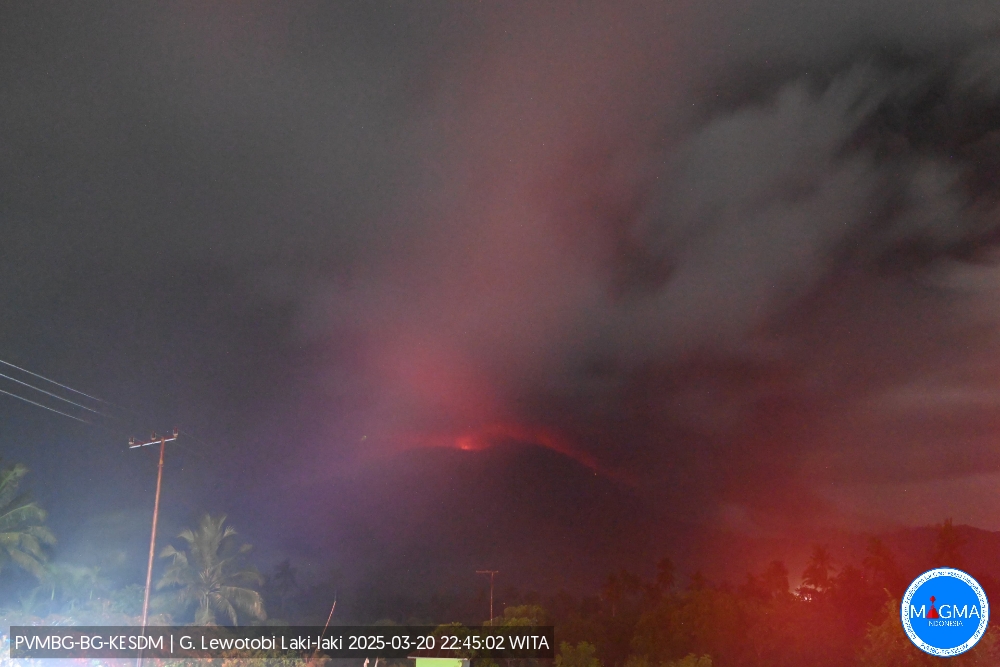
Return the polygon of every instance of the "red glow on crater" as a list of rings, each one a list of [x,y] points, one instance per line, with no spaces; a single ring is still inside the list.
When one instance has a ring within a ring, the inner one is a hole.
[[[505,442],[517,442],[541,446],[563,455],[579,463],[596,472],[603,472],[594,457],[573,447],[564,437],[547,428],[513,423],[500,422],[487,425],[476,430],[464,433],[454,438],[453,447],[465,451],[478,451]]]

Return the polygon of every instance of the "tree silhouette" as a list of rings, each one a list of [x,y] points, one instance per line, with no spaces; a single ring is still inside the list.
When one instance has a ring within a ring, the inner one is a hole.
[[[273,617],[275,611],[282,618],[286,618],[292,606],[291,602],[299,592],[300,588],[297,579],[297,570],[291,564],[290,560],[286,558],[275,567],[271,575],[267,577],[263,591]]]
[[[789,589],[788,568],[780,561],[772,561],[767,567],[761,577],[761,584],[764,590],[770,597],[774,597],[788,593]]]
[[[235,625],[240,614],[259,621],[266,618],[262,597],[254,587],[262,584],[262,578],[256,570],[243,564],[241,559],[251,548],[249,544],[237,545],[235,528],[224,526],[225,515],[214,518],[207,514],[202,519],[196,531],[185,529],[177,536],[187,543],[185,550],[177,550],[171,544],[162,551],[160,557],[173,559],[155,588],[173,588],[173,598],[183,608],[196,607],[194,622],[201,625],[215,625],[218,613]]]
[[[711,656],[705,655],[699,656],[692,653],[678,660],[669,662],[665,664],[665,667],[712,667],[713,662]]]
[[[562,642],[554,662],[556,667],[602,667],[602,662],[597,657],[596,646],[587,642],[581,642],[574,646],[566,642]]]
[[[861,563],[875,586],[889,592],[891,597],[901,597],[906,584],[905,579],[895,557],[886,545],[879,539],[871,536],[866,549],[866,556]]]
[[[63,563],[48,563],[45,568],[45,572],[40,589],[48,597],[51,610],[60,609],[70,614],[77,608],[93,602],[96,593],[99,597],[102,592],[108,589],[109,583],[100,576],[100,567],[89,567]]]
[[[964,565],[960,551],[966,542],[953,525],[952,519],[948,518],[938,528],[938,534],[936,539],[933,558],[935,567],[949,567],[961,569]]]
[[[676,579],[676,571],[675,566],[671,559],[665,556],[656,564],[656,577],[655,584],[660,591],[665,593],[672,589]]]
[[[44,547],[52,545],[56,542],[55,537],[48,528],[43,525],[47,516],[46,512],[28,498],[27,494],[19,492],[20,483],[29,470],[21,464],[17,464],[0,470],[0,571],[9,563],[16,564],[40,580],[44,579],[46,571],[44,565],[47,559]]]
[[[820,545],[815,545],[808,564],[803,573],[802,588],[806,594],[820,594],[828,591],[831,584],[831,574],[834,570],[831,556],[828,550]]]
[[[525,604],[527,605],[510,606],[506,607],[502,616],[493,619],[492,625],[505,627],[526,626],[538,626],[545,625],[546,613],[542,607],[538,605]]]

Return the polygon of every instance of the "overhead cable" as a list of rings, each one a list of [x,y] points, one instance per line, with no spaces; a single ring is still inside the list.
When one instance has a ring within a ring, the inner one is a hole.
[[[94,396],[85,393],[51,379],[18,366],[6,361],[0,359],[0,364],[8,366],[58,386],[85,397],[113,407],[121,407],[110,402]]]
[[[0,389],[0,393],[4,394],[56,413],[83,423],[91,425],[95,425],[93,423],[81,418],[55,409],[49,406],[31,400],[16,394]]]
[[[115,417],[105,414],[86,406],[40,388],[4,374],[0,373],[0,378],[5,378],[29,388],[70,404],[96,414],[114,419]]]

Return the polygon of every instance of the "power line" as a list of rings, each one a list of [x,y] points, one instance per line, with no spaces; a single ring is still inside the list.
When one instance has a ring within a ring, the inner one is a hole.
[[[134,410],[91,395],[1,359],[0,363],[46,381],[80,395],[118,409],[142,421],[153,421],[150,416]],[[114,421],[122,425],[127,424],[122,416],[114,415],[98,411],[4,374],[0,373],[0,377],[8,379],[17,383]],[[7,391],[0,390],[3,393],[89,425],[97,427],[115,435],[122,435],[119,431],[113,430],[99,423],[85,420]],[[213,445],[186,429],[182,429],[180,433],[195,441],[207,446]],[[199,448],[191,449],[183,448],[198,454],[201,459],[205,457]]]
[[[34,390],[63,401],[75,406],[96,414],[115,419],[115,417],[100,412],[96,410],[40,388],[7,375],[0,373],[0,378],[5,378]]]
[[[105,431],[118,437],[122,435],[123,431],[114,429],[95,421],[90,421],[37,402],[15,393],[0,389],[0,393],[10,396],[17,399]],[[40,392],[107,418],[119,424],[119,430],[124,424],[122,418],[117,416],[98,411],[14,378],[1,373],[0,376]],[[29,374],[35,376],[88,398],[131,412],[137,416],[142,417],[133,411],[129,411],[108,401],[94,397],[42,376],[4,361],[0,359],[0,364],[5,364]]]
[[[205,446],[216,446],[215,444],[207,441],[191,432],[190,430],[186,429],[180,429],[180,434],[185,436],[190,439]]]
[[[87,425],[97,428],[115,436],[120,437],[125,432],[121,430],[115,430],[103,424],[96,422],[88,421],[67,413],[55,409],[40,403],[35,402],[20,395],[0,389],[0,393],[16,398],[20,400],[45,409],[81,422]]]
[[[23,401],[56,413],[89,425],[95,425],[93,423],[83,419],[55,409],[40,403],[31,400],[10,392],[0,389],[0,393],[16,398]]]
[[[118,405],[102,399],[85,393],[41,375],[15,365],[9,362],[0,359],[0,363],[16,369],[38,378],[85,397],[116,408],[125,409]]]
[[[152,421],[149,416],[128,408],[86,393],[69,386],[8,362],[0,359],[0,363],[51,383],[74,393],[123,411],[133,417],[143,421]],[[124,424],[125,420],[122,416],[99,411],[17,379],[1,373],[0,377],[8,379],[40,392],[89,411],[93,413]],[[86,423],[99,426],[101,425],[91,422]],[[109,430],[109,432],[118,433]]]

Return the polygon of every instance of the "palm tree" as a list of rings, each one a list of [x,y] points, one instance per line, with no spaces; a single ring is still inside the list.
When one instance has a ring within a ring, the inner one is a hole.
[[[194,622],[200,625],[215,625],[218,613],[236,626],[239,614],[257,620],[267,619],[262,598],[255,588],[263,585],[263,579],[257,570],[244,564],[242,558],[251,548],[249,544],[239,545],[234,527],[224,525],[225,515],[214,518],[206,513],[195,532],[187,528],[177,536],[187,543],[183,551],[167,545],[159,557],[173,559],[157,585],[157,589],[172,588],[175,601],[186,610],[196,604]]]
[[[834,570],[832,558],[829,552],[824,546],[814,545],[812,554],[808,564],[803,573],[802,587],[806,593],[811,594],[823,593],[829,590],[831,583],[830,575]]]
[[[666,592],[671,590],[676,580],[676,569],[674,564],[669,557],[665,556],[658,561],[656,566],[657,570],[656,574],[655,585],[661,592]]]
[[[964,538],[955,527],[950,517],[941,525],[937,526],[938,530],[934,552],[934,567],[945,567],[960,568],[964,567],[961,551],[966,542]]]
[[[100,576],[100,568],[57,563],[51,563],[46,566],[46,574],[39,589],[48,593],[50,603],[57,608],[73,613],[76,607],[85,605],[93,602],[94,595],[107,587],[109,583]]]
[[[56,540],[50,530],[43,525],[47,515],[45,511],[23,493],[18,493],[20,482],[28,472],[27,468],[20,463],[0,470],[0,570],[8,563],[13,562],[39,579],[45,576],[44,562],[48,559],[43,546],[54,544]]]

